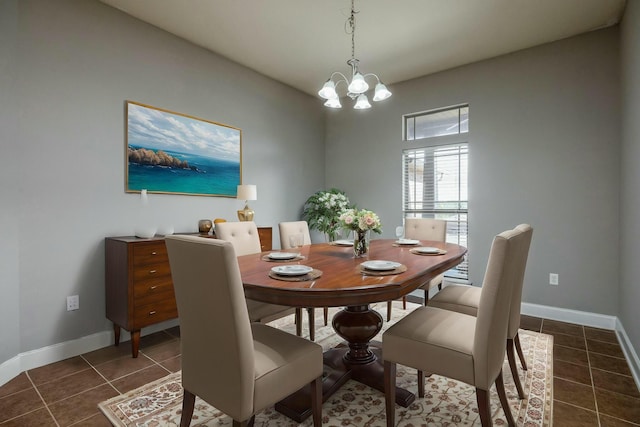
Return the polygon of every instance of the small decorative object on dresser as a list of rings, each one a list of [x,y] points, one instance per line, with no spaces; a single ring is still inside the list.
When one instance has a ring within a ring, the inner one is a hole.
[[[245,205],[243,209],[237,211],[238,219],[241,221],[253,221],[254,217],[254,211],[249,207],[248,202],[250,200],[257,200],[257,190],[256,185],[251,185],[248,184],[244,185],[237,185],[237,199],[245,200]]]
[[[199,231],[202,234],[209,234],[212,228],[212,221],[210,220],[204,219],[199,221],[198,225]]]

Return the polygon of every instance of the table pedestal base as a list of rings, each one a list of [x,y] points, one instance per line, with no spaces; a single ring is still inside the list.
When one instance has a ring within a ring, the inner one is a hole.
[[[378,313],[369,309],[368,305],[347,307],[337,314],[333,320],[333,325],[339,335],[347,339],[348,346],[341,346],[324,352],[323,389],[323,397],[323,403],[344,384],[347,380],[351,379],[371,387],[384,393],[384,373],[381,343],[368,341],[381,330],[382,318]],[[311,415],[311,401],[308,386],[280,401],[274,406],[277,411],[300,423]],[[407,408],[415,399],[415,395],[408,390],[396,387],[396,404]]]

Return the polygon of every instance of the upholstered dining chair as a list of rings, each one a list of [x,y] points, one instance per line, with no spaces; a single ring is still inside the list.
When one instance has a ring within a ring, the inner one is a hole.
[[[520,342],[518,332],[520,326],[521,302],[524,277],[533,230],[529,224],[520,224],[515,229],[521,231],[525,236],[525,247],[519,255],[523,258],[517,260],[517,264],[520,268],[514,277],[506,344],[507,357],[517,391],[520,399],[526,398],[519,376],[514,353],[514,345],[524,371],[528,370]],[[472,286],[451,284],[443,289],[429,301],[429,306],[458,312],[474,316],[477,314],[482,292],[481,288]]]
[[[408,239],[423,240],[429,240],[442,242],[446,242],[446,233],[447,221],[428,218],[405,218],[404,237]],[[423,284],[418,288],[424,290],[424,304],[426,305],[429,298],[429,290],[436,286],[441,290],[444,273]],[[387,321],[391,320],[392,301],[387,301]],[[402,301],[403,305],[403,309],[406,309],[407,296],[403,296]]]
[[[195,236],[167,236],[166,243],[176,297],[181,331],[182,383],[184,390],[180,427],[190,426],[196,395],[232,418],[234,426],[248,426],[253,424],[255,414],[303,387],[310,386],[314,426],[321,427],[322,383],[322,348],[317,344],[260,323],[250,323],[237,258],[232,243],[216,239],[206,239]]]
[[[260,240],[256,224],[252,221],[238,221],[236,222],[224,222],[215,224],[215,233],[217,238],[223,240],[231,242],[237,256],[252,254],[261,252]],[[296,331],[297,335],[301,337],[302,331],[302,326],[301,309],[279,305],[260,302],[251,299],[247,299],[247,305],[251,322],[260,322],[264,323],[295,313]]]
[[[306,221],[290,221],[288,222],[279,222],[279,232],[281,249],[292,249],[293,247],[291,243],[290,237],[297,235],[302,235],[301,245],[307,245],[312,244],[308,224]],[[314,308],[311,307],[307,308],[309,320],[309,332],[310,338],[313,342],[315,339],[315,312]],[[328,307],[324,307],[324,325],[327,326],[328,322]]]
[[[470,315],[428,306],[418,308],[389,328],[383,335],[384,378],[386,402],[387,426],[395,426],[395,387],[397,363],[418,369],[418,395],[424,398],[424,371],[452,378],[475,386],[477,403],[483,427],[492,425],[490,406],[490,387],[494,382],[509,426],[516,426],[506,396],[502,373],[512,290],[516,276],[521,269],[522,255],[528,245],[526,233],[515,229],[503,232],[494,238],[484,278],[477,316]]]

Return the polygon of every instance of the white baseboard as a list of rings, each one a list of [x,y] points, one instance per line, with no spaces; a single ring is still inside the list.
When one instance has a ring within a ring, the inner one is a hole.
[[[521,303],[521,314],[560,321],[598,328],[612,330],[616,330],[617,317],[569,309],[526,303]]]
[[[18,355],[0,364],[0,386],[2,386],[22,372],[73,357],[114,344],[114,332],[111,330],[97,333],[76,339],[25,352]],[[142,336],[154,333],[178,325],[178,319],[173,320],[161,323],[143,329],[141,334]],[[130,345],[130,335],[128,331],[122,330],[120,338],[120,345]]]
[[[621,344],[622,349],[629,364],[635,382],[640,390],[640,359],[629,339],[623,326],[617,318],[616,326],[616,330]]]

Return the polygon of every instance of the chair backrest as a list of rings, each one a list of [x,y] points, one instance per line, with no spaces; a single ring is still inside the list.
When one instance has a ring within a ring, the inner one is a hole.
[[[246,419],[253,411],[254,381],[254,345],[239,267],[233,245],[229,242],[195,236],[167,236],[165,240],[167,248],[179,315],[181,334],[182,381],[184,388],[197,395],[235,419]]]
[[[442,220],[426,218],[405,218],[405,230],[404,237],[409,239],[426,240],[440,241],[444,242],[446,239],[446,221]]]
[[[503,232],[494,238],[491,249],[483,282],[477,317],[473,353],[474,359],[475,385],[486,390],[492,385],[501,370],[504,359],[512,292],[517,273],[521,270],[522,254],[526,247],[527,237],[522,231],[514,229]]]
[[[303,234],[303,245],[307,245],[311,244],[311,239],[308,225],[306,221],[292,221],[290,222],[283,222],[279,223],[280,245],[282,249],[291,249],[291,246],[289,238],[291,235],[298,234]]]
[[[515,272],[515,277],[513,286],[509,324],[507,337],[513,339],[517,333],[520,326],[521,309],[521,305],[523,285],[524,278],[529,251],[532,238],[533,228],[528,224],[520,224],[514,228],[524,234],[524,246],[520,252],[517,262],[519,270]]]
[[[235,250],[237,256],[239,256],[261,252],[260,238],[256,224],[252,221],[241,221],[239,222],[227,222],[217,223],[215,227],[215,233],[217,238],[223,240],[231,242]]]

